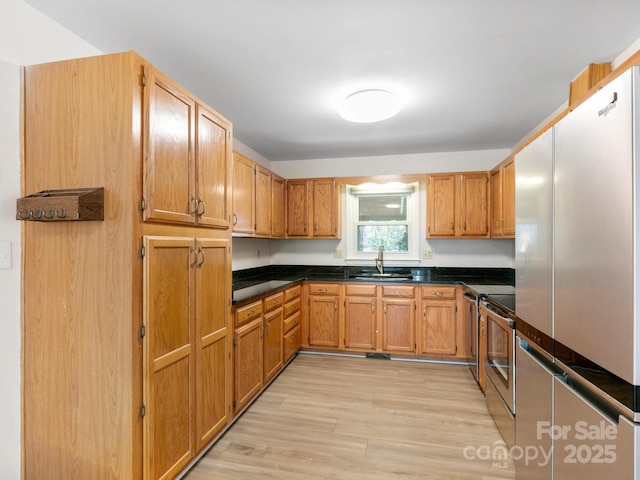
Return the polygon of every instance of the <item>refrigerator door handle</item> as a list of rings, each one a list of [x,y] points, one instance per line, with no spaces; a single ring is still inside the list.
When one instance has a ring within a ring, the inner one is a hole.
[[[553,365],[551,357],[548,353],[541,349],[536,345],[528,342],[524,339],[517,336],[517,344],[520,350],[549,373],[553,375],[557,375],[561,372]]]
[[[613,405],[591,392],[584,387],[580,388],[582,385],[566,372],[562,372],[564,374],[556,376],[557,380],[561,382],[575,395],[598,414],[609,421],[612,424],[617,426],[620,421],[620,417],[625,415]]]

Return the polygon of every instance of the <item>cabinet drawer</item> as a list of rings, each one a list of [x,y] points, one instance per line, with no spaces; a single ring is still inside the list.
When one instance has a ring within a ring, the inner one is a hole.
[[[346,284],[345,289],[345,294],[348,296],[376,296],[376,284]]]
[[[456,295],[456,287],[448,286],[424,286],[424,284],[421,288],[421,294],[422,298],[441,299],[455,299]]]
[[[380,288],[382,288],[382,292],[383,296],[409,297],[413,297],[415,294],[415,286],[399,285],[384,285]]]
[[[264,306],[265,312],[271,311],[283,305],[284,301],[284,292],[280,292],[273,295],[269,296],[264,299]]]
[[[339,295],[339,284],[327,283],[309,283],[309,295]]]
[[[263,308],[262,301],[258,301],[239,308],[235,311],[235,325],[238,326],[243,324],[252,319],[259,317],[263,313]]]
[[[300,316],[301,316],[300,312],[296,312],[291,316],[287,318],[285,318],[284,323],[284,332],[285,334],[292,330],[294,327],[300,323]]]
[[[284,314],[285,318],[290,316],[300,310],[301,299],[299,298],[295,298],[295,299],[285,304],[284,309]]]
[[[296,327],[284,336],[284,349],[283,360],[285,363],[300,349],[301,345],[301,328],[299,324]]]
[[[284,302],[287,303],[294,299],[300,297],[301,291],[301,287],[300,285],[296,285],[296,286],[289,288],[284,291]]]

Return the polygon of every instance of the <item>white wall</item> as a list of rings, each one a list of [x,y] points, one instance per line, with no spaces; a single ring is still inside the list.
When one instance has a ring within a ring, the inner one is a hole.
[[[360,176],[433,173],[459,171],[489,170],[506,158],[511,153],[510,149],[476,151],[429,153],[359,157],[285,161],[275,161],[271,163],[271,170],[287,179],[299,178]]]
[[[10,241],[12,248],[12,269],[0,269],[0,304],[2,308],[0,333],[0,480],[14,480],[20,478],[21,466],[20,401],[20,281],[21,262],[20,223],[15,220],[16,199],[21,196],[20,185],[20,65],[24,65],[84,56],[96,55],[102,53],[86,42],[43,15],[21,0],[3,0],[0,9],[0,241]]]

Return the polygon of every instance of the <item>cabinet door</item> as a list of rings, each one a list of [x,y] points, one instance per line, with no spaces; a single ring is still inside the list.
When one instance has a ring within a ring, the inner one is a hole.
[[[377,301],[375,297],[346,297],[345,302],[345,348],[375,350],[376,346],[377,321],[376,320],[376,303]]]
[[[143,450],[145,478],[152,479],[173,477],[182,470],[195,454],[194,345],[194,291],[193,284],[194,240],[190,238],[158,237],[144,237],[146,252],[144,265],[143,320],[147,330],[143,343],[143,397],[146,413],[143,424]]]
[[[231,351],[232,326],[228,313],[229,298],[231,293],[231,282],[229,246],[229,239],[197,239],[197,261],[195,270],[196,302],[196,421],[197,449],[203,448],[228,423],[232,415],[231,406],[233,390]]]
[[[299,323],[290,331],[284,336],[284,345],[283,362],[285,363],[289,361],[301,347],[301,327]]]
[[[311,295],[309,298],[309,337],[308,341],[310,346],[332,347],[337,348],[339,345],[338,303],[338,296],[331,296]]]
[[[455,217],[456,213],[455,192],[456,174],[446,174],[444,175],[433,175],[429,176],[428,184],[427,219],[428,224],[427,229],[427,238],[440,237],[453,237],[455,234]]]
[[[195,101],[180,87],[156,70],[149,69],[147,81],[144,126],[145,127],[143,193],[145,204],[143,212],[144,220],[162,221],[193,224],[197,207],[195,191],[195,169],[192,149],[195,133]]]
[[[309,234],[308,228],[309,214],[309,202],[308,198],[309,192],[308,181],[304,180],[287,181],[287,231],[286,233],[288,237],[307,237]]]
[[[271,219],[272,223],[271,232],[271,236],[281,238],[285,236],[285,180],[282,178],[272,173],[271,192]]]
[[[256,165],[256,170],[255,187],[256,191],[255,196],[255,234],[258,236],[271,236],[271,171]]]
[[[486,354],[487,345],[486,330],[486,316],[481,308],[479,322],[478,351],[478,383],[482,391],[485,392],[486,386],[485,360]]]
[[[390,352],[416,352],[415,331],[415,299],[392,299],[386,298],[382,300],[383,309],[382,326],[383,335],[382,342],[382,350]]]
[[[480,172],[478,173],[466,173],[460,175],[459,228],[458,235],[464,237],[488,237],[489,233],[488,224],[489,219],[488,198],[489,179],[487,172]]]
[[[263,318],[261,314],[258,318],[243,326],[236,329],[235,336],[235,410],[237,414],[261,389],[263,385]]]
[[[231,150],[230,146],[231,138],[231,127],[229,123],[211,110],[201,105],[197,105],[196,183],[197,201],[197,223],[204,226],[229,229],[231,212],[229,191],[228,186],[231,180]]]
[[[423,316],[420,327],[420,354],[429,355],[456,355],[457,351],[456,342],[456,301],[425,301],[423,304]]]
[[[313,237],[328,237],[332,238],[337,236],[338,226],[337,187],[335,180],[331,179],[313,180]]]
[[[503,217],[502,231],[503,235],[507,237],[515,238],[515,164],[513,156],[511,160],[505,163],[502,169],[502,219]]]
[[[490,197],[491,209],[491,237],[498,238],[503,236],[503,203],[502,180],[502,168],[498,168],[490,173],[490,191],[491,199]]]
[[[253,234],[255,223],[255,166],[254,162],[247,158],[237,152],[233,152],[233,231],[240,233]]]
[[[264,382],[265,384],[280,371],[283,365],[283,307],[279,308],[265,315],[264,322],[264,337],[263,341],[264,347]]]

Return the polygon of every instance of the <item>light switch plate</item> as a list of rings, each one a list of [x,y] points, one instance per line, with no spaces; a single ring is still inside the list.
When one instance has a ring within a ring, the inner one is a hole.
[[[11,241],[0,241],[0,269],[11,269]]]

